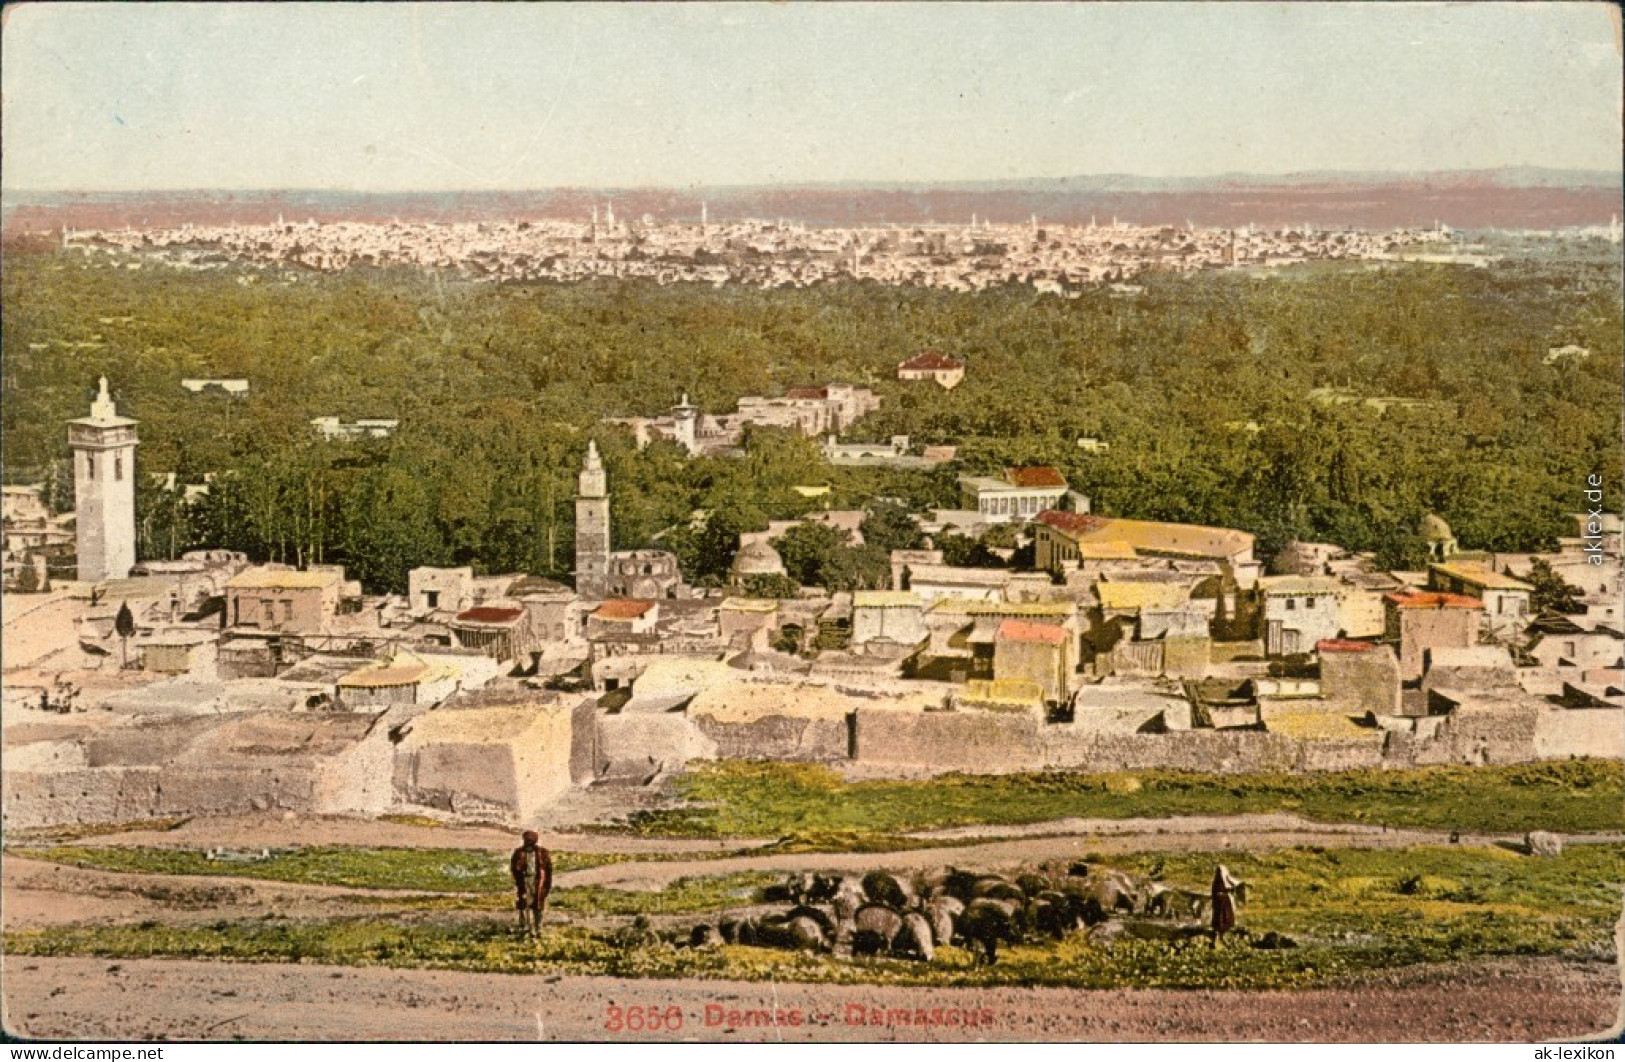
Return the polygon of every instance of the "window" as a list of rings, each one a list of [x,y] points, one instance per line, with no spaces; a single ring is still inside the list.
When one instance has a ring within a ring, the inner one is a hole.
[[[263,619],[266,624],[273,624],[275,621],[274,608],[274,602],[264,598],[261,602],[262,607]]]
[[[434,591],[425,591],[425,595],[426,604],[429,609],[434,609],[438,608],[439,600],[439,591]]]
[[[86,478],[93,480],[95,477],[95,465],[93,455],[87,454],[85,466],[86,470]]]
[[[1294,611],[1296,607],[1296,599],[1291,597],[1285,598],[1285,609],[1288,611]]]
[[[282,608],[282,618],[285,623],[293,621],[293,602],[290,600],[285,600],[281,602]]]
[[[1572,641],[1564,642],[1564,655],[1572,659],[1576,654],[1576,643]]]
[[[1312,597],[1307,597],[1305,600],[1305,609],[1314,609],[1316,606],[1316,599]]]
[[[114,477],[115,481],[122,481],[122,474],[123,468],[121,455],[115,455],[114,460]]]

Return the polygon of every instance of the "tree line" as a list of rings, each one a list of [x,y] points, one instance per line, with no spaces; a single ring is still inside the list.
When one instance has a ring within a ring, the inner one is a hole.
[[[1607,508],[1620,507],[1621,295],[1617,265],[1525,257],[1482,269],[1421,265],[1148,276],[1138,297],[1090,291],[1071,301],[1012,287],[974,295],[867,283],[781,291],[608,282],[494,285],[401,270],[319,274],[245,267],[192,271],[57,251],[9,257],[2,285],[6,326],[0,409],[7,482],[50,482],[58,505],[71,498],[64,421],[86,413],[98,374],[110,377],[121,411],[141,420],[139,521],[144,558],[207,545],[291,563],[342,563],[373,589],[397,589],[419,563],[567,576],[572,565],[574,480],[589,436],[598,438],[611,478],[615,547],[669,547],[693,579],[725,580],[738,534],[818,508],[954,507],[958,475],[1029,463],[1055,464],[1103,513],[1238,527],[1258,535],[1265,554],[1296,537],[1375,551],[1392,566],[1420,563],[1422,515],[1442,514],[1466,548],[1521,550],[1551,546],[1590,472],[1603,475]],[[854,434],[958,445],[956,461],[929,471],[828,467],[813,440],[780,431],[750,431],[740,457],[689,458],[670,443],[638,449],[603,417],[661,414],[684,390],[707,411],[729,411],[739,397],[835,380],[875,387],[885,402]],[[879,571],[876,556],[845,543],[791,541],[792,576],[863,586]],[[895,380],[895,364],[927,347],[967,360],[967,380],[953,391]],[[308,424],[320,415],[398,417],[400,430],[385,440],[325,441]],[[238,397],[183,391],[181,377],[247,377],[250,392]],[[150,477],[173,472],[179,484],[210,483],[201,503],[189,507]],[[985,543],[945,542],[966,563],[997,563]],[[1591,353],[1548,363],[1547,351],[1572,343]],[[819,498],[793,488],[829,487]]]

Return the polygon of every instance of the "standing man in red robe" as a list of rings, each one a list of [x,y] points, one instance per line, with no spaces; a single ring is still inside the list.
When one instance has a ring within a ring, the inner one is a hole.
[[[538,938],[545,915],[547,898],[552,886],[552,861],[549,851],[538,844],[539,838],[537,832],[528,830],[522,834],[523,845],[513,852],[510,861],[510,869],[517,892],[517,906],[522,931],[532,939]]]

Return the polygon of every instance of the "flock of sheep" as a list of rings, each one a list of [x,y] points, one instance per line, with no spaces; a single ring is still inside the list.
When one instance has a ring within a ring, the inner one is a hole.
[[[1182,944],[1211,935],[1204,922],[1210,901],[1207,892],[1137,878],[1119,870],[1074,863],[1064,871],[1050,867],[1013,876],[943,867],[906,876],[876,869],[860,877],[816,874],[799,874],[764,891],[766,902],[791,904],[781,913],[755,917],[731,917],[694,927],[689,942],[695,947],[721,942],[858,957],[884,955],[931,962],[938,947],[951,943],[973,949],[979,963],[995,963],[1000,946],[1046,936],[1057,941],[1072,932],[1088,930],[1091,939],[1105,946],[1124,936]],[[1262,946],[1293,946],[1284,937]],[[1234,897],[1241,903],[1247,896],[1243,882]]]

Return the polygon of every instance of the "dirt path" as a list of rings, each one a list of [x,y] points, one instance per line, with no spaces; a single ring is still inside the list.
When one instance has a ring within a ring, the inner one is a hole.
[[[1414,969],[1336,989],[1248,993],[1218,991],[1005,989],[969,990],[525,976],[434,971],[279,965],[241,965],[186,961],[8,957],[2,961],[5,1030],[15,1036],[56,1039],[533,1040],[936,1040],[1521,1042],[1595,1035],[1613,1024],[1619,1005],[1620,982],[1612,965],[1533,960]],[[678,1008],[683,1026],[676,1034],[605,1030],[608,1006]],[[872,1008],[914,1014],[938,1008],[970,1016],[975,1028],[889,1023],[848,1024],[875,1016]],[[726,1028],[728,1011],[776,1013],[780,1023]]]
[[[241,920],[270,914],[293,919],[332,917],[359,914],[398,916],[387,900],[424,896],[422,891],[348,888],[222,876],[161,875],[102,871],[7,856],[0,868],[0,889],[5,897],[0,909],[0,927],[11,931],[77,923],[111,924],[156,920],[169,924],[207,923],[227,919]]]

